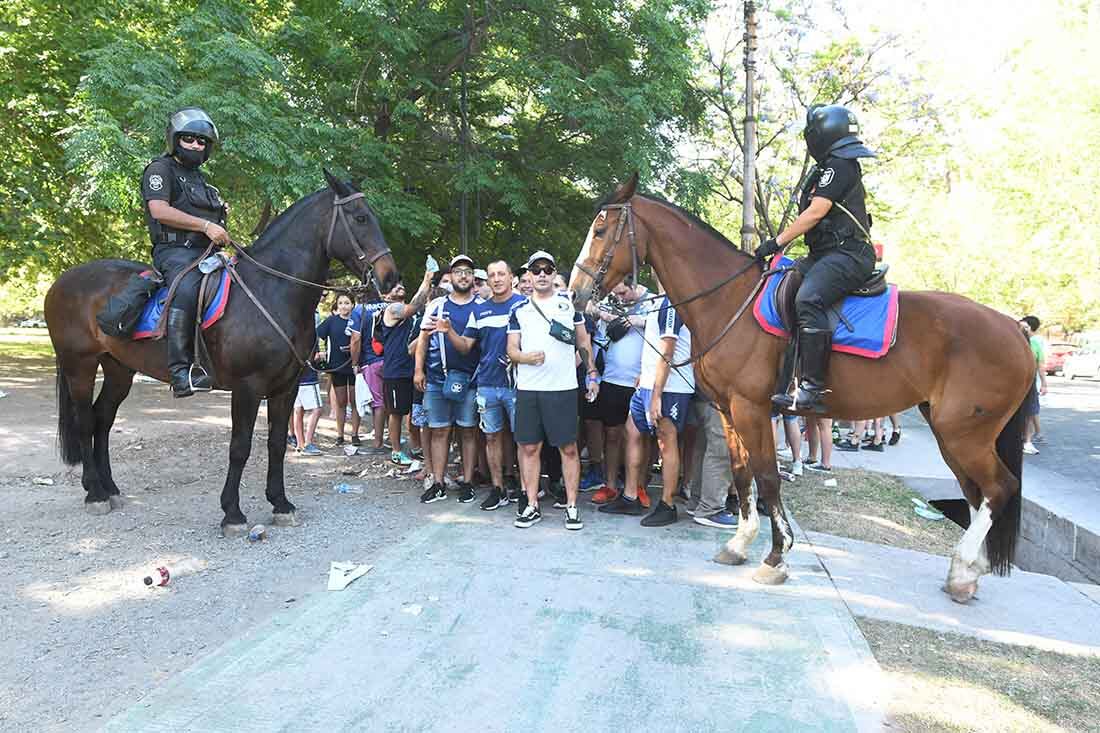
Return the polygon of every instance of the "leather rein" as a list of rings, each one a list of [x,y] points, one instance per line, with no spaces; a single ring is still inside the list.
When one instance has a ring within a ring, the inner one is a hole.
[[[592,278],[594,295],[599,295],[603,281],[609,269],[616,249],[621,239],[624,228],[627,232],[631,251],[634,283],[637,283],[637,276],[639,260],[632,204],[628,203],[604,205],[600,211],[616,209],[621,211],[612,243],[603,257],[596,271],[592,271],[578,260],[574,263],[575,267]],[[673,369],[691,364],[702,359],[722,341],[754,300],[768,277],[783,271],[782,269],[770,269],[764,268],[753,289],[716,338],[701,351],[688,359],[674,364],[661,353],[661,358]],[[713,294],[754,267],[763,267],[754,257],[752,260],[718,283],[670,306],[675,308]],[[657,300],[667,296],[657,295],[636,301]],[[616,306],[621,315],[626,315],[626,311]]]
[[[333,216],[329,227],[324,250],[327,257],[332,260],[331,246],[334,236],[337,220],[341,223],[358,260],[367,260],[364,275],[365,283],[374,282],[373,271],[375,262],[392,251],[388,247],[369,259],[354,233],[347,219],[347,214],[342,208],[344,204],[365,197],[364,193],[356,192],[345,197],[333,197]],[[318,368],[299,356],[292,341],[285,331],[246,284],[237,271],[234,264],[227,261],[225,266],[231,278],[243,291],[288,346],[296,360],[303,366],[321,372],[329,373],[339,371],[352,361],[351,355],[339,366],[327,369]],[[302,279],[277,270],[257,261],[245,248],[231,240],[238,253],[261,270],[285,280],[317,289],[350,294],[360,292],[370,286],[366,284],[357,286],[331,286]]]

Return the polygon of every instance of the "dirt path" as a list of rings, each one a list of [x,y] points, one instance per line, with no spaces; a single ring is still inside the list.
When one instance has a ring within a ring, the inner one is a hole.
[[[0,400],[0,491],[7,519],[0,533],[0,669],[0,730],[90,731],[157,684],[256,622],[291,606],[306,594],[323,592],[330,560],[369,561],[378,550],[402,538],[425,519],[415,482],[383,478],[389,466],[337,455],[287,461],[287,492],[298,507],[301,527],[271,529],[265,543],[221,539],[217,526],[221,516],[218,499],[225,473],[229,438],[229,394],[212,394],[174,402],[163,385],[136,383],[112,435],[114,475],[125,496],[125,507],[102,518],[85,514],[78,472],[68,471],[56,457],[52,361],[0,359],[0,389],[9,395]],[[269,523],[271,512],[264,495],[266,419],[262,413],[242,486],[242,507],[252,522]],[[350,468],[370,470],[363,496],[334,494],[331,488]],[[168,565],[174,577],[167,588],[147,589],[141,578],[157,565]],[[34,477],[53,479],[53,485],[34,484]]]

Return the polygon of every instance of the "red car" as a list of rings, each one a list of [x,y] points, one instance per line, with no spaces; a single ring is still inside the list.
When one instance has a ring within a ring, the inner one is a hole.
[[[1047,346],[1046,353],[1046,358],[1044,364],[1044,370],[1047,375],[1052,375],[1062,370],[1066,357],[1080,350],[1078,346],[1067,343],[1052,343]]]

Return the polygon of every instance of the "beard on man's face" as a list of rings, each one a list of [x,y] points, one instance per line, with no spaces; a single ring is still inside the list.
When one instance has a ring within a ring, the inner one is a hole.
[[[451,282],[454,292],[461,294],[465,294],[469,293],[473,286],[473,282],[468,282],[461,285],[459,281],[454,280]]]

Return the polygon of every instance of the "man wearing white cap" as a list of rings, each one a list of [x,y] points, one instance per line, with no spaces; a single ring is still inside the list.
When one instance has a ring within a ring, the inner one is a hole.
[[[544,441],[560,450],[566,490],[565,508],[567,529],[578,530],[583,527],[576,504],[580,477],[580,461],[576,443],[578,426],[576,357],[579,353],[586,370],[586,397],[591,403],[598,394],[599,376],[595,366],[591,342],[581,314],[575,310],[569,297],[557,294],[554,289],[555,259],[546,251],[537,251],[528,259],[527,268],[533,277],[534,289],[530,297],[514,306],[509,317],[507,355],[516,366],[516,401],[515,440],[519,444],[522,482],[527,494],[527,505],[514,522],[517,527],[526,528],[542,520],[538,500],[540,452]]]

